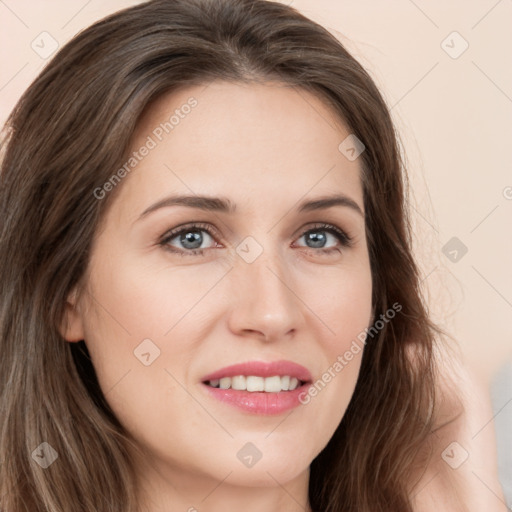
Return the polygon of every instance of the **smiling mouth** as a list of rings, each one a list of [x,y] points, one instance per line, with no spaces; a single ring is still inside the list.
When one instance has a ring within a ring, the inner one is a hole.
[[[307,383],[289,375],[281,376],[278,375],[269,377],[237,375],[239,376],[226,377],[204,381],[205,384],[213,388],[224,389],[228,389],[251,392],[259,392],[278,393],[284,391],[292,391]]]

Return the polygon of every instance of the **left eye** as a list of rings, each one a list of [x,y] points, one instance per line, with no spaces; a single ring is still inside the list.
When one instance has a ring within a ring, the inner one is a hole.
[[[325,245],[327,241],[329,236],[333,237],[336,241],[336,239],[340,240],[340,236],[337,236],[327,229],[313,229],[306,232],[302,234],[300,238],[305,238],[307,242],[314,244],[308,248],[326,249]]]
[[[210,239],[218,246],[214,238],[214,233],[209,225],[194,224],[175,229],[165,234],[159,244],[171,252],[183,255],[189,255],[202,254],[205,247],[201,247],[205,240],[203,233],[206,233],[206,243]],[[332,225],[326,224],[308,229],[299,238],[305,238],[307,243],[313,243],[308,248],[323,252],[339,251],[339,247],[335,246],[325,248],[328,239],[327,233],[332,236],[344,247],[350,247],[352,243],[352,239],[342,230]],[[175,238],[182,247],[177,247],[171,243]]]

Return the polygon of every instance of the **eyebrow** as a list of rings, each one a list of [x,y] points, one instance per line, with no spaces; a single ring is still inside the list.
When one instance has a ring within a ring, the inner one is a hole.
[[[209,211],[232,214],[236,211],[236,204],[229,199],[224,197],[216,197],[193,195],[178,195],[167,197],[155,203],[144,210],[137,220],[140,220],[156,210],[166,207],[175,206],[182,206]],[[297,206],[296,211],[300,213],[331,208],[337,206],[349,208],[364,217],[364,213],[356,201],[343,194],[335,194],[337,195],[324,196],[313,200],[303,201]]]

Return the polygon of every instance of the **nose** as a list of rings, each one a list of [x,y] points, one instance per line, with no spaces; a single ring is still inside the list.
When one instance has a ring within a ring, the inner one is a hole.
[[[304,303],[298,295],[295,289],[292,273],[280,258],[265,251],[252,264],[239,259],[231,272],[232,286],[232,307],[229,318],[229,328],[237,335],[246,336],[250,334],[269,342],[278,340],[293,336],[304,324]]]

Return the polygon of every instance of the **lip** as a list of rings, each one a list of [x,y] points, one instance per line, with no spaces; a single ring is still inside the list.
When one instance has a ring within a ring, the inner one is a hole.
[[[201,386],[209,396],[229,405],[233,406],[245,412],[260,415],[274,415],[281,414],[302,404],[300,399],[301,395],[306,393],[312,382],[311,373],[305,367],[290,361],[281,360],[273,362],[251,361],[226,367],[205,376],[202,380]],[[227,377],[232,377],[239,375],[269,377],[277,375],[294,377],[304,383],[292,391],[282,391],[273,393],[267,392],[251,392],[240,390],[213,388],[206,383],[207,381]]]
[[[202,382],[227,377],[231,377],[239,375],[267,377],[277,376],[287,376],[294,377],[303,382],[312,382],[312,376],[308,369],[303,366],[293,362],[284,360],[270,362],[256,361],[250,361],[225,367],[202,378]]]

